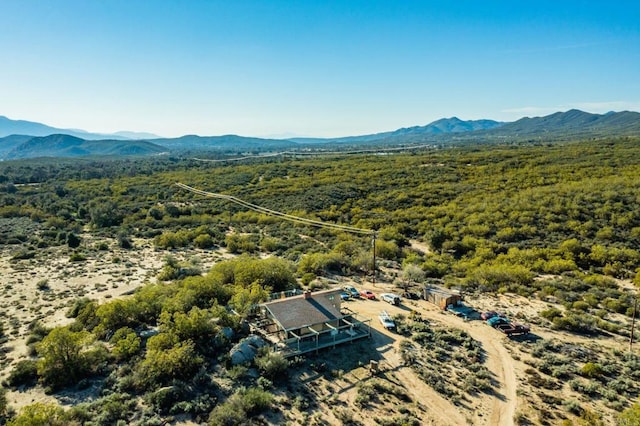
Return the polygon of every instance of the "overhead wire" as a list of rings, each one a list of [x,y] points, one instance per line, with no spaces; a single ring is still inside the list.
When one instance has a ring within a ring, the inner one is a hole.
[[[243,200],[239,198],[229,195],[205,191],[177,182],[176,186],[196,194],[202,195],[207,197],[225,200],[242,206],[253,211],[281,218],[285,220],[308,225],[316,227],[335,230],[364,235],[371,235],[375,236],[375,231],[366,229],[315,220],[292,215],[263,207]]]

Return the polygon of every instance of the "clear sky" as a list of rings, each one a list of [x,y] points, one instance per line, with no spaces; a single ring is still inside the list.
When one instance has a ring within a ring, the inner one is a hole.
[[[537,1],[283,0],[264,1],[234,0],[1,0],[0,9],[0,115],[66,128],[79,128],[93,132],[146,131],[164,136],[237,134],[255,136],[289,135],[338,136],[372,133],[428,123],[440,118],[456,116],[464,120],[486,118],[508,121],[575,108],[601,113],[611,110],[640,110],[640,1]]]

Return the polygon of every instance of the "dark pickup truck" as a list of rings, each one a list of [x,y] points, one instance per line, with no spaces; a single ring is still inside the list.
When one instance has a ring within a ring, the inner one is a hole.
[[[500,323],[495,326],[496,329],[502,332],[508,336],[515,335],[527,335],[530,331],[530,327],[526,325],[511,323]]]

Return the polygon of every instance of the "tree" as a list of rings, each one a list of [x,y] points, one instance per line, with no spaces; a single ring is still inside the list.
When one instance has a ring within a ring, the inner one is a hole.
[[[238,285],[231,299],[230,304],[239,315],[244,316],[250,312],[251,307],[268,299],[269,293],[261,286],[257,283],[253,283],[247,288]]]
[[[75,383],[86,374],[89,369],[86,358],[83,353],[83,349],[90,341],[90,333],[85,331],[77,332],[73,332],[67,327],[57,327],[52,330],[42,341],[37,348],[39,354],[42,358],[38,364],[38,375],[42,378],[43,382],[56,388]]]
[[[408,264],[404,266],[402,273],[402,278],[404,282],[409,284],[422,282],[425,278],[425,272],[419,267],[413,264]],[[408,286],[406,284],[405,289],[406,290]]]
[[[18,416],[8,422],[6,426],[63,426],[68,424],[65,418],[64,410],[56,404],[34,403],[23,408]]]
[[[67,235],[67,243],[70,248],[76,248],[80,246],[81,241],[82,241],[80,237],[75,234],[71,232],[70,231]]]
[[[110,200],[95,200],[89,208],[89,214],[91,218],[91,222],[95,227],[100,228],[115,226],[120,225],[122,222],[124,217],[122,213],[114,202]]]
[[[139,364],[139,368],[137,374],[137,380],[141,387],[145,387],[169,383],[172,379],[179,379],[184,380],[196,373],[203,363],[203,358],[196,353],[194,345],[192,341],[178,343],[173,347],[165,349],[148,349],[145,359]],[[166,333],[162,333],[153,337],[154,339]],[[149,344],[151,347],[151,338]]]

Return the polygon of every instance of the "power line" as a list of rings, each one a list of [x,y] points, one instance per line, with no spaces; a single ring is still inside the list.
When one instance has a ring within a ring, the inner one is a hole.
[[[233,196],[205,191],[194,188],[177,181],[176,186],[191,192],[211,198],[222,199],[242,206],[253,211],[281,218],[289,221],[308,225],[316,227],[341,231],[364,235],[368,235],[375,236],[375,231],[350,226],[324,222],[320,221],[296,216],[277,211],[248,202]]]
[[[373,266],[372,271],[374,285],[376,281],[376,231],[331,223],[324,222],[296,216],[269,209],[243,200],[233,196],[205,191],[194,188],[182,183],[178,182],[175,185],[190,192],[212,198],[220,199],[237,204],[253,211],[281,218],[289,221],[326,229],[329,229],[363,235],[369,235],[372,239],[372,244]]]

